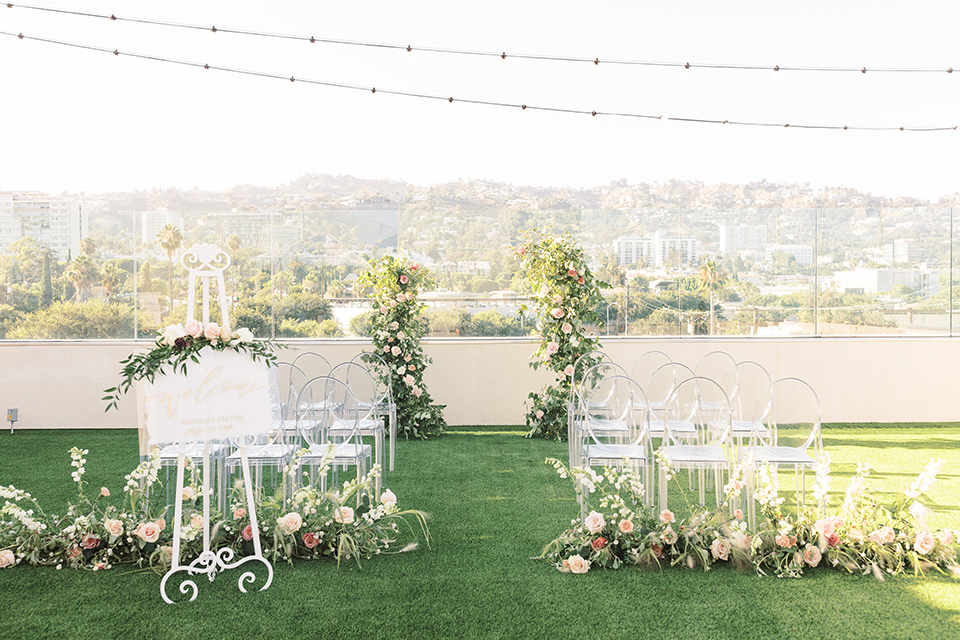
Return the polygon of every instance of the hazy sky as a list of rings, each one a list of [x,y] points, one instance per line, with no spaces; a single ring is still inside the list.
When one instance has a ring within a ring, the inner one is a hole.
[[[751,128],[559,114],[421,100],[208,71],[0,36],[0,190],[94,192],[162,187],[224,188],[237,184],[277,185],[309,172],[403,179],[420,185],[460,178],[487,178],[518,184],[591,186],[617,180],[792,181],[851,186],[878,194],[934,198],[959,191],[957,168],[960,131],[944,133],[810,131],[776,128]],[[950,2],[630,2],[504,1],[464,2],[164,1],[36,0],[40,6],[241,29],[361,41],[595,58],[749,64],[943,68],[937,74],[823,73],[662,69],[430,54],[171,29],[0,6],[0,30],[195,62],[343,83],[486,100],[566,108],[736,120],[845,125],[943,126],[960,124],[960,61],[956,45],[960,3]]]

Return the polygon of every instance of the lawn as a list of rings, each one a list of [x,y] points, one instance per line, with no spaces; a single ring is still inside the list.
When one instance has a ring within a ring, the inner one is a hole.
[[[820,567],[798,580],[777,580],[718,566],[707,573],[683,569],[594,571],[582,576],[562,574],[532,557],[578,513],[571,486],[542,461],[547,457],[566,458],[566,444],[520,438],[520,429],[461,427],[431,441],[401,441],[397,449],[397,470],[384,481],[400,498],[399,506],[430,512],[431,547],[402,555],[377,557],[358,566],[324,561],[278,565],[272,586],[265,592],[239,594],[235,572],[201,584],[196,602],[171,606],[160,601],[159,576],[120,566],[104,573],[20,566],[0,571],[0,638],[302,638],[605,638],[960,638],[960,581],[940,576],[891,578],[882,583],[868,576],[851,576]],[[837,505],[858,461],[869,462],[875,471],[870,484],[893,496],[911,481],[932,456],[947,461],[928,502],[934,510],[934,527],[960,527],[960,425],[827,425],[823,441],[834,462],[832,492]],[[92,486],[121,491],[123,476],[138,463],[135,431],[19,431],[0,446],[0,484],[13,484],[34,494],[47,511],[60,511],[72,494],[68,449],[75,445],[89,449],[86,478]]]

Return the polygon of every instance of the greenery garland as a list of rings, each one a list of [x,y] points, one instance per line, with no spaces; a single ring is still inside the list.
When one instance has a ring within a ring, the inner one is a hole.
[[[600,340],[595,328],[603,323],[597,310],[602,302],[601,290],[610,286],[595,277],[587,266],[583,251],[569,233],[562,236],[552,236],[535,230],[526,235],[524,243],[517,249],[522,271],[536,301],[537,327],[541,344],[532,355],[530,365],[535,370],[545,365],[555,373],[555,382],[546,384],[540,391],[529,394],[530,403],[525,423],[530,430],[527,437],[537,436],[558,440],[566,439],[567,407],[574,365],[580,357],[600,347]],[[580,366],[593,364],[594,360],[588,357]],[[523,304],[521,313],[527,309]]]
[[[204,348],[219,351],[232,350],[246,353],[256,361],[262,361],[269,367],[276,363],[274,349],[280,346],[269,340],[256,340],[250,330],[246,328],[231,330],[229,326],[220,326],[212,322],[204,326],[195,319],[183,324],[170,325],[158,333],[154,348],[144,353],[132,354],[120,362],[124,367],[121,372],[122,380],[117,386],[106,389],[103,400],[107,401],[106,411],[116,408],[121,396],[128,391],[136,381],[145,380],[152,383],[157,375],[163,375],[166,366],[175,373],[185,374],[189,362],[199,363],[199,354]]]
[[[424,354],[420,341],[427,330],[427,321],[423,312],[427,307],[416,299],[421,288],[433,284],[433,279],[427,270],[398,256],[386,255],[371,261],[371,269],[359,275],[359,283],[362,288],[368,289],[374,312],[371,319],[373,345],[376,353],[382,358],[386,369],[377,371],[382,382],[391,384],[397,411],[398,434],[422,438],[441,434],[446,426],[442,411],[443,405],[435,405],[423,382],[424,370],[433,361]]]

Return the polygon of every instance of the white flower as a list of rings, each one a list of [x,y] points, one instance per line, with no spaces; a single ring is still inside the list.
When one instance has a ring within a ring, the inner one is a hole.
[[[176,340],[187,335],[183,325],[179,324],[174,325],[169,325],[162,331],[162,342],[168,346],[173,346]]]
[[[238,328],[234,333],[235,338],[239,339],[241,343],[245,343],[252,342],[254,338],[252,331],[248,328]]]
[[[380,495],[380,503],[388,507],[392,507],[396,505],[397,501],[397,497],[391,490],[387,489]]]

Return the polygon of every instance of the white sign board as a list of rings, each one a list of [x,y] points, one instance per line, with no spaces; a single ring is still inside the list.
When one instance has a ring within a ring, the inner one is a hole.
[[[188,362],[185,376],[166,369],[150,383],[144,384],[144,403],[149,440],[151,444],[178,442],[199,442],[265,433],[273,427],[272,405],[279,397],[270,391],[270,376],[265,363],[254,361],[248,354],[231,351],[209,351],[200,355],[198,363]]]

